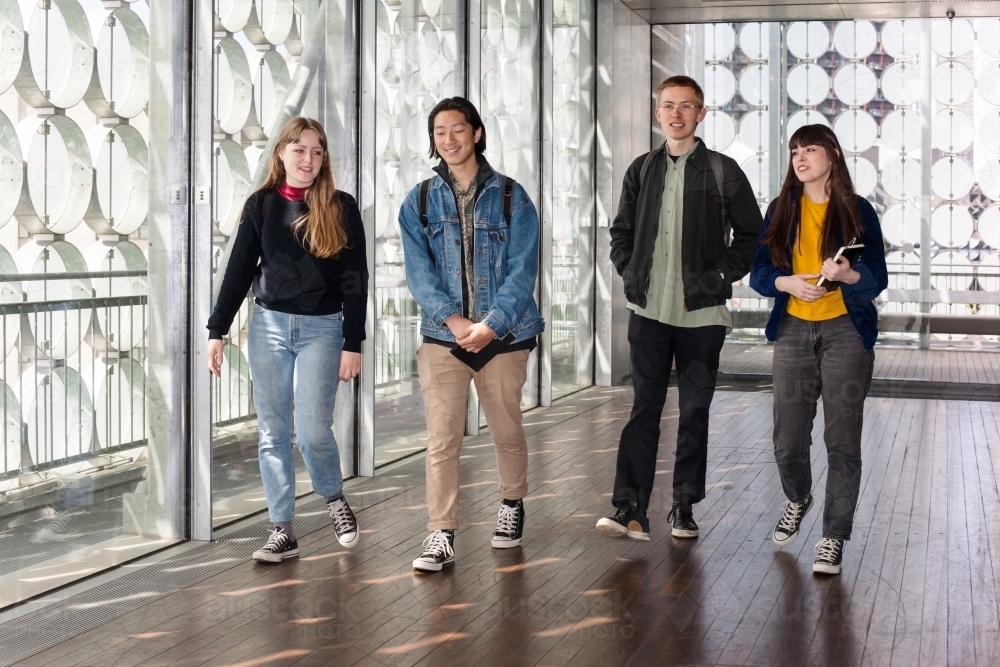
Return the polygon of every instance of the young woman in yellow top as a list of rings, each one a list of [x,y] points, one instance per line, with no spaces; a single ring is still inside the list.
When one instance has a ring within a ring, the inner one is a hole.
[[[878,217],[870,203],[855,194],[840,144],[832,130],[822,125],[806,125],[795,132],[789,141],[790,163],[781,192],[767,210],[751,275],[751,286],[762,295],[776,300],[765,334],[775,344],[773,358],[774,423],[773,436],[775,456],[787,501],[771,536],[778,547],[793,542],[813,502],[810,452],[812,427],[820,396],[823,400],[828,467],[822,536],[816,546],[815,573],[840,574],[845,542],[850,539],[861,479],[861,443],[864,403],[871,382],[878,319],[873,300],[888,286],[885,249]],[[858,261],[834,260],[839,248],[853,241],[865,244]],[[815,285],[820,277],[835,284],[833,289]]]

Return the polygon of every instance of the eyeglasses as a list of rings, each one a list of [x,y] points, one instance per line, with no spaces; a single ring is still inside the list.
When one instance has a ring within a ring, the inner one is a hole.
[[[678,106],[670,103],[660,104],[659,108],[667,113],[671,113],[678,109],[683,115],[689,115],[701,108],[701,106],[686,103]]]

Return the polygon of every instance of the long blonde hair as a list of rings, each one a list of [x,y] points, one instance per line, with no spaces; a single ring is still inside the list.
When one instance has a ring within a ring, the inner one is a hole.
[[[306,192],[305,199],[308,211],[293,223],[293,231],[307,251],[320,258],[333,258],[348,246],[347,234],[342,223],[341,214],[330,162],[327,136],[319,121],[303,117],[293,117],[283,127],[276,141],[270,157],[269,172],[266,180],[260,190],[274,189],[286,181],[286,173],[280,155],[286,146],[297,142],[304,131],[311,130],[316,133],[324,152],[318,174]]]

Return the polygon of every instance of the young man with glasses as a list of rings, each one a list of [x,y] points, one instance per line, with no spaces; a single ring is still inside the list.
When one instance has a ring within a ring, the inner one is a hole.
[[[623,280],[630,313],[628,329],[634,396],[632,413],[620,437],[613,498],[616,514],[598,521],[597,527],[604,535],[649,541],[648,509],[655,476],[661,417],[674,361],[679,398],[679,422],[673,474],[673,502],[669,519],[674,537],[693,538],[699,534],[692,507],[705,497],[709,409],[715,388],[721,348],[733,321],[725,302],[732,296],[732,283],[744,277],[752,264],[762,218],[752,187],[735,160],[708,149],[694,133],[706,114],[702,88],[691,77],[673,76],[658,87],[656,117],[667,140],[660,147],[635,159],[626,173],[618,211],[611,229],[611,259]]]
[[[426,488],[430,532],[412,568],[431,573],[455,562],[454,535],[459,526],[458,508],[460,450],[465,430],[469,384],[474,380],[496,450],[501,500],[491,544],[495,549],[519,546],[525,521],[523,499],[527,492],[527,445],[522,424],[520,402],[530,352],[544,327],[534,297],[538,266],[539,223],[536,210],[524,189],[513,180],[493,170],[485,157],[486,131],[476,107],[465,98],[455,97],[441,100],[429,113],[430,157],[440,158],[433,177],[413,188],[400,209],[399,220],[408,288],[421,308],[423,342],[416,354],[427,423]]]

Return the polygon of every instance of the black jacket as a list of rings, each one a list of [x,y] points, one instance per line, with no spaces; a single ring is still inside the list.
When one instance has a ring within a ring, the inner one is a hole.
[[[747,275],[753,261],[762,219],[758,203],[745,174],[733,159],[721,154],[723,197],[719,193],[709,157],[709,150],[701,140],[685,164],[682,223],[682,265],[685,308],[690,311],[723,304],[732,296],[732,283]],[[626,172],[618,211],[610,230],[611,260],[624,281],[625,294],[629,302],[645,308],[654,248],[656,242],[667,156],[664,144],[654,150],[644,181],[640,184],[640,172],[647,153],[635,159]],[[723,221],[723,204],[728,213]]]

